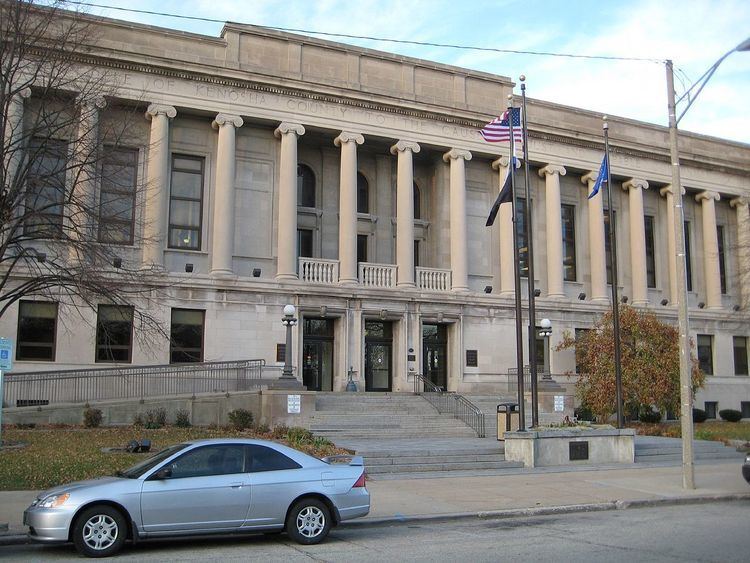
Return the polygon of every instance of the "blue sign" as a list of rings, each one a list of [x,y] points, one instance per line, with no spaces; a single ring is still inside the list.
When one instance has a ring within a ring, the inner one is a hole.
[[[12,359],[13,341],[9,339],[0,338],[0,371],[10,371],[12,368]]]

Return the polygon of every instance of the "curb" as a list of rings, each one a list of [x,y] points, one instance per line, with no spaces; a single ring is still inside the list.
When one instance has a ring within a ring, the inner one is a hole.
[[[668,506],[698,504],[717,502],[729,502],[750,500],[750,493],[734,493],[730,494],[703,495],[684,497],[670,497],[650,499],[622,500],[593,503],[485,511],[419,515],[403,515],[397,514],[393,516],[360,519],[342,523],[339,527],[352,528],[360,528],[370,526],[383,526],[408,523],[438,521],[451,521],[471,519],[484,519],[488,520],[518,518],[589,512],[646,508],[660,506]],[[26,534],[0,534],[0,546],[19,545],[33,543]]]

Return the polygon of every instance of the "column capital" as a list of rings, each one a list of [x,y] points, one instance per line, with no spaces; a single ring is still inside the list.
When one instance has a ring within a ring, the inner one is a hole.
[[[303,125],[295,123],[289,122],[281,122],[274,132],[274,134],[278,139],[289,133],[294,133],[298,136],[305,135],[305,129]]]
[[[472,159],[472,155],[470,151],[465,150],[461,149],[452,148],[448,152],[444,153],[442,158],[444,162],[448,162],[450,160],[464,159],[465,161],[469,161]]]
[[[641,189],[645,190],[649,188],[649,183],[645,180],[636,178],[632,178],[622,183],[622,190],[627,191],[634,189]]]
[[[390,153],[394,155],[398,152],[403,152],[408,150],[415,154],[420,152],[421,148],[419,144],[415,142],[406,140],[400,140],[390,148]]]
[[[665,197],[668,195],[674,195],[674,190],[672,185],[671,184],[661,188],[659,192],[661,196]],[[682,187],[681,190],[681,195],[685,195],[686,191],[684,187]]]
[[[341,131],[341,132],[334,140],[334,145],[339,148],[341,145],[349,142],[353,142],[358,145],[362,145],[364,143],[364,139],[363,135],[358,133],[345,131]]]
[[[549,163],[543,167],[538,170],[539,177],[544,177],[550,175],[558,174],[562,176],[566,175],[566,170],[564,166],[557,164]]]
[[[730,206],[733,208],[747,207],[750,202],[747,197],[737,197],[730,200]]]
[[[158,115],[163,114],[170,118],[176,117],[177,113],[176,109],[174,106],[158,104],[150,104],[146,111],[146,118],[150,119]]]
[[[581,183],[585,185],[583,186],[589,186],[587,185],[591,182],[595,182],[598,176],[598,170],[594,171],[590,171],[584,175],[580,178]]]
[[[222,113],[218,113],[211,125],[214,129],[218,129],[222,126],[228,124],[232,125],[236,128],[242,127],[244,123],[243,119],[239,116],[230,114]]]
[[[93,108],[104,109],[107,105],[107,101],[104,96],[98,95],[91,97],[80,95],[77,98],[77,103],[88,106]]]
[[[502,156],[491,163],[492,168],[496,170],[501,167],[505,168],[509,165],[510,159],[508,156]],[[521,159],[517,157],[516,160],[516,169],[520,169],[521,165]]]
[[[719,201],[720,197],[719,193],[710,190],[706,190],[699,193],[695,196],[695,201],[700,203],[704,200],[710,200]]]

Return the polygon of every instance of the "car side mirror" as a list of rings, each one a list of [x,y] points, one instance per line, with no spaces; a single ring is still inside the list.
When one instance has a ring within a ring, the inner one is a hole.
[[[169,479],[168,478],[172,477],[172,470],[170,467],[166,467],[161,469],[154,474],[152,478],[155,480]]]

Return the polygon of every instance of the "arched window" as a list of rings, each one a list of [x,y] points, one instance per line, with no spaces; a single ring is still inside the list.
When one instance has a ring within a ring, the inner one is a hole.
[[[357,212],[365,214],[369,213],[369,184],[365,176],[361,172],[357,172]]]
[[[297,166],[297,200],[298,206],[307,207],[316,207],[315,188],[315,178],[314,174],[310,168],[303,164]]]
[[[415,181],[413,187],[414,211],[414,219],[421,219],[421,195],[419,187]]]

